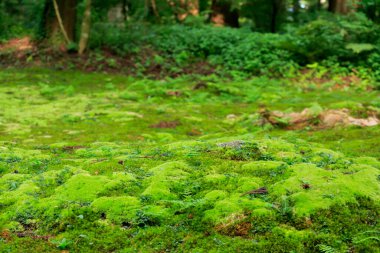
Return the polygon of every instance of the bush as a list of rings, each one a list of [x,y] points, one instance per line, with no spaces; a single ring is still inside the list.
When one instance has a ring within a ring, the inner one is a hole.
[[[160,54],[160,64],[164,66],[164,62],[170,62],[181,67],[192,62],[205,61],[216,66],[220,66],[225,70],[232,70],[241,71],[252,74],[257,74],[280,75],[286,72],[290,68],[296,66],[291,53],[281,48],[278,42],[281,38],[281,35],[253,33],[244,29],[218,28],[207,26],[194,27],[178,25],[168,26],[154,26],[148,27],[141,24],[139,29],[135,26],[122,30],[118,28],[103,24],[95,26],[92,36],[92,48],[103,47],[109,48],[121,54],[132,54],[143,55],[149,48]]]
[[[379,38],[378,26],[361,14],[352,14],[345,16],[332,16],[328,15],[299,27],[295,29],[287,35],[282,44],[283,48],[293,52],[296,57],[295,61],[301,64],[306,64],[325,60],[334,57],[339,61],[346,60],[355,63],[367,57],[368,53],[376,49],[376,45]]]
[[[154,65],[173,71],[184,69],[190,64],[197,62],[206,62],[214,66],[220,73],[230,75],[235,72],[257,75],[284,76],[301,66],[305,66],[316,62],[328,68],[335,66],[340,69],[346,69],[348,73],[354,68],[361,66],[372,68],[376,73],[376,56],[379,52],[379,31],[378,26],[361,14],[354,13],[346,16],[323,15],[318,19],[297,27],[290,28],[286,34],[253,33],[247,28],[236,29],[215,27],[203,25],[192,26],[180,25],[147,25],[143,23],[136,23],[130,24],[123,28],[104,23],[96,24],[93,29],[91,44],[91,48],[108,47],[119,54],[128,55],[135,55],[135,60],[144,68]]]

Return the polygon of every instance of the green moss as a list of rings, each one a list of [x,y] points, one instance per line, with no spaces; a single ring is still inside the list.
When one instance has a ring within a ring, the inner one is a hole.
[[[237,183],[237,187],[234,191],[241,193],[245,193],[246,192],[257,189],[263,186],[264,184],[262,179],[258,177],[248,177],[240,176]]]
[[[97,214],[105,213],[105,217],[115,223],[120,224],[123,222],[127,222],[132,220],[135,218],[137,210],[139,210],[141,207],[139,200],[135,197],[123,196],[118,197],[103,197],[95,199],[96,200],[92,202],[91,206]]]
[[[150,169],[150,172],[154,174],[150,178],[150,183],[149,185],[142,194],[144,196],[148,196],[154,200],[168,200],[175,199],[178,197],[173,193],[171,192],[170,188],[172,188],[174,184],[185,178],[189,174],[184,170],[188,170],[188,166],[182,162],[169,162]]]
[[[258,161],[254,162],[248,163],[242,166],[241,171],[244,174],[246,174],[259,177],[263,176],[267,176],[274,173],[283,173],[286,169],[286,164],[282,162],[272,161]]]
[[[225,199],[227,196],[228,195],[227,192],[220,190],[214,190],[209,192],[204,196],[204,200],[206,200],[208,202],[214,202],[221,199]]]
[[[204,216],[204,221],[211,222],[215,224],[221,223],[227,219],[232,215],[242,215],[245,213],[251,212],[256,209],[262,209],[258,212],[263,212],[263,209],[267,208],[271,208],[271,205],[260,199],[254,198],[255,199],[250,199],[243,197],[239,194],[231,194],[231,195],[221,200],[217,201],[212,209],[205,211]]]
[[[319,168],[314,165],[308,164],[299,164],[291,167],[292,175],[287,179],[274,184],[271,190],[272,194],[277,196],[288,195],[294,203],[295,213],[300,216],[307,216],[315,212],[320,209],[328,208],[335,204],[343,204],[355,201],[356,196],[367,196],[377,200],[380,196],[375,192],[379,192],[380,188],[378,181],[378,169],[365,165],[361,165],[360,170],[356,169],[353,174],[346,174],[342,171],[335,170],[331,171]],[[309,186],[306,189],[305,184]]]
[[[210,252],[281,252],[285,250],[296,252],[318,252],[317,244],[326,244],[341,252],[351,248],[363,252],[376,252],[378,245],[375,239],[359,243],[366,231],[377,231],[378,221],[380,151],[378,147],[380,126],[368,128],[306,129],[298,131],[261,127],[254,123],[259,120],[258,103],[266,105],[271,110],[301,111],[317,101],[324,109],[347,107],[360,114],[368,101],[375,101],[379,91],[358,92],[350,89],[343,92],[338,90],[327,91],[316,88],[312,91],[302,91],[298,88],[305,85],[285,80],[256,79],[245,82],[231,82],[221,85],[222,81],[212,78],[212,89],[223,86],[234,87],[233,93],[216,95],[208,90],[194,90],[194,78],[162,81],[132,80],[121,76],[64,72],[57,73],[45,70],[22,71],[6,70],[11,73],[0,72],[0,103],[4,109],[0,114],[0,228],[9,230],[11,238],[0,244],[0,252],[18,252],[22,251],[53,252],[57,249],[56,244],[28,237],[18,238],[16,233],[32,233],[36,235],[55,235],[59,242],[65,238],[70,242],[68,250],[75,252],[159,252],[163,251]],[[181,121],[177,128],[154,128],[159,122]],[[243,194],[262,187],[267,187],[268,194]],[[183,96],[171,97],[166,94],[171,90],[183,91]],[[74,86],[73,92],[56,92],[64,87]],[[35,83],[47,83],[49,89],[41,93],[41,87]],[[320,107],[315,105],[313,112],[320,112]]]
[[[78,174],[73,176],[64,184],[56,189],[54,197],[61,200],[67,201],[71,201],[88,202],[94,200],[98,195],[101,192],[105,189],[107,183],[111,182],[109,179],[103,176],[92,176],[88,174]]]
[[[360,158],[356,158],[354,161],[359,164],[364,164],[380,169],[380,161],[375,158],[371,157],[358,157]]]

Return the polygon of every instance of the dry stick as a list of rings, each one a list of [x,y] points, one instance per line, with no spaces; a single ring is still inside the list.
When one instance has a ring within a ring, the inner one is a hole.
[[[68,45],[71,42],[67,34],[63,24],[62,19],[60,14],[58,5],[56,1],[57,0],[53,0],[53,3],[55,11],[56,16],[62,33]]]
[[[87,46],[88,41],[89,37],[90,30],[91,14],[91,0],[86,0],[84,16],[83,18],[81,30],[81,35],[79,45],[79,53],[80,55],[83,54]]]

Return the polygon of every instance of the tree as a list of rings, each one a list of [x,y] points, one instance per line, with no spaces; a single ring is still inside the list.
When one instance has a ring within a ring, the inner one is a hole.
[[[79,54],[83,54],[85,50],[87,47],[90,31],[91,21],[91,0],[85,0],[85,10],[82,22],[81,30],[81,34],[79,44]]]
[[[231,1],[227,0],[212,0],[211,7],[211,13],[209,17],[209,20],[214,24],[218,26],[222,26],[239,27],[239,12],[237,8],[233,8],[232,3]]]
[[[199,14],[199,9],[200,5],[199,4],[199,0],[167,0],[167,1],[169,5],[172,9],[174,13],[176,21],[182,22],[189,16],[198,16]]]
[[[77,0],[54,0],[55,3],[51,0],[46,0],[44,10],[44,20],[43,24],[44,28],[44,33],[45,37],[50,39],[62,37],[62,28],[67,36],[67,40],[74,41],[75,39],[76,11]],[[58,17],[59,16],[61,17],[61,25]],[[56,8],[54,7],[56,2]],[[59,14],[57,16],[57,11]]]
[[[286,0],[247,0],[241,9],[245,17],[252,19],[254,28],[256,31],[267,32],[276,32],[285,20],[286,15]],[[299,8],[294,6],[292,7]]]
[[[328,11],[335,13],[345,14],[348,13],[349,9],[348,3],[347,0],[328,0]]]

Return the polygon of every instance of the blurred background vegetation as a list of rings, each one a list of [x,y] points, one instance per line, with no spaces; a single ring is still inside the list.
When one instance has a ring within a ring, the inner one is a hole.
[[[251,75],[288,76],[305,67],[344,74],[354,73],[360,77],[370,77],[380,81],[380,34],[379,30],[380,14],[380,0],[211,0],[112,0],[108,1],[94,0],[1,0],[0,5],[0,41],[4,42],[12,38],[30,36],[41,47],[58,48],[63,46],[68,52],[108,52],[117,56],[132,59],[135,68],[140,70],[156,68],[175,72],[200,62],[211,66],[214,70],[232,75]],[[110,60],[108,64],[117,66],[120,62]],[[83,18],[86,10],[90,18]],[[98,53],[98,59],[104,57]]]

